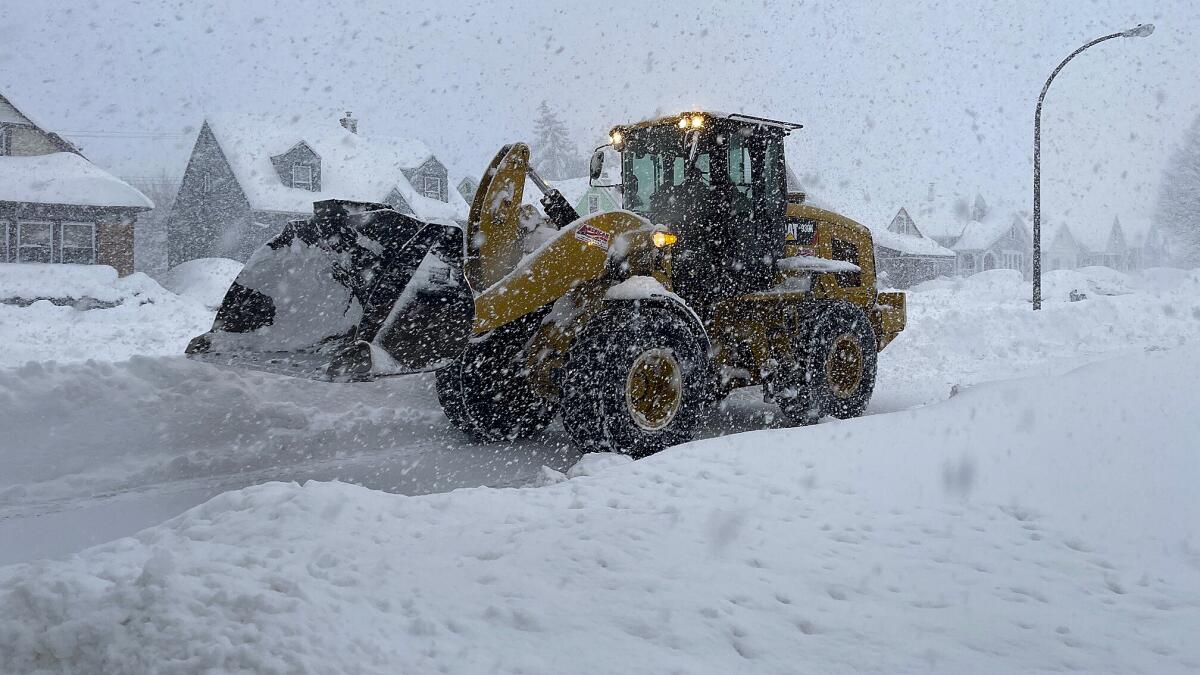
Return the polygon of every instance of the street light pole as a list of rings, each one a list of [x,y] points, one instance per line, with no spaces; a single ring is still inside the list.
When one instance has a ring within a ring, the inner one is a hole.
[[[1084,44],[1069,55],[1053,70],[1042,89],[1036,106],[1034,132],[1034,195],[1033,218],[1033,310],[1041,309],[1041,256],[1040,159],[1041,118],[1044,99],[1052,82],[1062,69],[1081,52],[1101,42],[1120,37],[1146,37],[1154,32],[1154,24],[1140,24],[1134,28],[1101,37]]]

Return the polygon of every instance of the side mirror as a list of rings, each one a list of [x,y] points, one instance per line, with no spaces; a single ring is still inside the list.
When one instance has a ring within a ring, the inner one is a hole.
[[[590,180],[595,181],[601,177],[603,170],[604,158],[603,149],[601,148],[595,150],[590,159],[589,164],[589,170]]]

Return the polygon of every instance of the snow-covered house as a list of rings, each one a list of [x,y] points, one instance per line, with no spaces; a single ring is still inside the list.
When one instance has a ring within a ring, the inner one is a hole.
[[[992,269],[1013,269],[1027,275],[1031,269],[1032,249],[1032,237],[1023,217],[1016,209],[1005,207],[992,209],[978,193],[972,201],[943,199],[931,186],[929,196],[919,210],[923,229],[928,236],[956,253],[956,274],[969,275]]]
[[[1092,242],[1087,253],[1080,261],[1080,266],[1104,266],[1118,270],[1130,270],[1134,265],[1134,252],[1127,242],[1119,217],[1115,217],[1107,235],[1102,241]]]
[[[1032,238],[1022,218],[1015,213],[1009,221],[994,219],[983,220],[973,219],[965,226],[962,234],[952,247],[957,255],[958,273],[963,276],[994,269],[1012,269],[1027,275],[1031,268]]]
[[[554,181],[553,184],[574,207],[579,214],[583,216],[593,213],[610,211],[622,208],[620,195],[616,193],[615,188],[590,185],[590,178],[585,177]]]
[[[547,182],[559,191],[581,217],[593,213],[622,209],[621,197],[616,187],[591,186],[589,176]],[[540,210],[540,201],[542,194],[532,181],[527,179],[522,198],[523,204],[532,205]]]
[[[358,121],[348,113],[339,122],[304,126],[291,117],[210,117],[202,124],[167,224],[170,266],[200,257],[226,257],[245,260],[253,250],[279,232],[288,220],[312,216],[312,202],[333,198],[384,203],[423,220],[465,220],[469,206],[460,193],[450,185],[447,169],[421,140],[359,135]]]
[[[942,276],[952,276],[955,270],[955,253],[923,234],[906,209],[902,207],[885,230],[872,229],[875,251],[876,266],[885,282],[896,288],[906,288],[915,284]]]
[[[1042,261],[1042,269],[1046,271],[1055,270],[1074,269],[1081,266],[1088,254],[1087,249],[1076,237],[1068,224],[1046,227],[1043,232]]]
[[[123,275],[132,273],[134,268],[134,231],[138,213],[153,209],[153,203],[139,191],[91,163],[70,143],[36,123],[0,93],[0,262],[90,264],[108,264]]]

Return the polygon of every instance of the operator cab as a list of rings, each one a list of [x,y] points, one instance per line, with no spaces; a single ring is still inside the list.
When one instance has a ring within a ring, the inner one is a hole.
[[[624,207],[679,235],[671,250],[673,290],[704,315],[716,301],[768,288],[774,281],[776,259],[782,257],[787,193],[783,138],[801,125],[741,115],[722,115],[711,113],[687,113],[614,128],[609,138],[614,149],[621,153],[621,174]],[[601,176],[603,161],[599,150],[591,165],[593,182]]]

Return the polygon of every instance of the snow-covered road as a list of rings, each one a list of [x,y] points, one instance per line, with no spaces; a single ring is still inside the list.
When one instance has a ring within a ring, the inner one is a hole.
[[[539,488],[464,490],[410,498],[343,483],[274,483],[225,493],[166,523],[64,560],[0,568],[0,669],[16,672],[525,672],[774,672],[1001,673],[1054,671],[1180,674],[1200,670],[1200,573],[1196,438],[1200,347],[1186,346],[1126,355],[1069,372],[972,386],[933,406],[806,428],[766,430],[685,444],[639,462],[589,454],[568,479],[548,474]]]
[[[524,485],[536,480],[543,465],[562,472],[580,458],[557,425],[533,440],[515,445],[472,445],[451,429],[438,408],[430,376],[410,376],[356,384],[332,384],[221,369],[172,355],[140,356],[121,362],[78,362],[89,344],[117,345],[110,358],[128,358],[121,336],[139,335],[132,347],[145,354],[174,354],[209,316],[160,291],[152,303],[85,312],[60,307],[0,308],[22,319],[16,330],[56,335],[71,346],[64,350],[52,340],[26,340],[27,350],[44,349],[44,359],[0,371],[0,469],[0,564],[66,554],[155,524],[224,491],[270,481],[339,480],[410,496],[464,487]],[[869,414],[893,412],[945,400],[953,388],[1035,374],[1062,373],[1092,361],[1187,344],[1200,326],[1200,274],[1158,270],[1134,279],[1096,269],[1086,273],[1055,273],[1048,279],[1047,308],[1035,315],[1022,299],[1026,285],[1003,270],[958,281],[933,283],[909,295],[910,326],[881,356],[879,381]],[[774,412],[750,391],[733,396],[700,437],[775,426]],[[1075,287],[1088,291],[1092,298],[1079,304],[1060,301]],[[158,328],[140,334],[130,330],[130,313],[141,320]],[[23,350],[20,360],[39,356]],[[63,322],[63,311],[79,319]],[[64,356],[73,363],[47,362]]]

